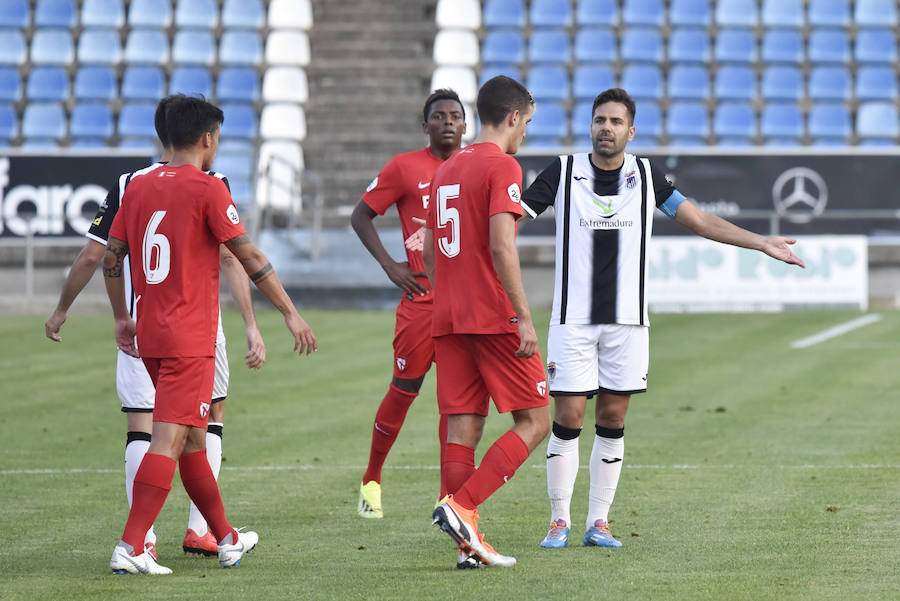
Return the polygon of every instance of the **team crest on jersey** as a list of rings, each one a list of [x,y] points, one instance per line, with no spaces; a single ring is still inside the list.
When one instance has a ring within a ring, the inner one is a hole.
[[[513,202],[519,204],[521,200],[521,196],[520,189],[517,183],[513,183],[508,187],[507,191],[510,198]]]
[[[626,183],[626,187],[629,189],[633,189],[637,184],[635,172],[630,172],[632,173],[627,174],[625,179]]]
[[[371,182],[366,189],[366,193],[372,190],[377,186],[378,182],[378,177],[376,176]]]
[[[237,211],[234,205],[230,205],[226,210],[226,214],[230,221],[235,225],[239,223],[240,219]]]
[[[547,383],[546,379],[536,383],[536,390],[540,396],[545,396],[547,393]]]
[[[406,366],[406,359],[401,357],[398,357],[396,361],[397,365],[399,371],[404,371]]]
[[[555,362],[551,361],[552,362],[549,362],[547,366],[547,370],[550,382],[552,383],[555,377],[556,371],[556,366]]]
[[[210,407],[210,403],[201,403],[200,406],[200,413],[201,417],[205,417],[208,415]]]

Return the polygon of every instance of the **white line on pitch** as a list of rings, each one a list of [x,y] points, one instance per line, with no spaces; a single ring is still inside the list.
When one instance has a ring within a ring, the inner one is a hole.
[[[806,348],[839,336],[854,330],[880,321],[882,318],[881,314],[874,313],[865,315],[822,331],[812,336],[791,342],[791,348]]]

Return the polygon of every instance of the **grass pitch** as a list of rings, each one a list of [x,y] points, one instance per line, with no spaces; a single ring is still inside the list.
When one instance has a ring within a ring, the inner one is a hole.
[[[258,530],[261,544],[236,570],[221,570],[215,560],[183,556],[180,546],[187,520],[187,499],[177,478],[157,526],[160,561],[176,572],[170,577],[112,576],[107,561],[127,518],[122,472],[125,421],[116,398],[111,317],[71,315],[58,345],[43,338],[43,317],[0,317],[0,599],[381,599],[448,600],[615,599],[713,600],[732,599],[889,600],[900,596],[900,399],[898,370],[900,313],[885,313],[881,322],[799,351],[789,343],[852,318],[852,313],[791,313],[775,315],[655,316],[651,332],[650,393],[633,398],[626,428],[625,466],[611,515],[612,531],[625,545],[616,551],[582,547],[578,542],[587,504],[587,471],[581,470],[573,502],[573,546],[558,551],[538,548],[549,522],[542,446],[482,508],[482,529],[491,543],[520,562],[514,570],[457,571],[451,540],[429,524],[438,486],[434,376],[429,374],[383,473],[385,520],[361,520],[355,513],[358,485],[367,459],[372,419],[390,377],[393,316],[390,312],[303,312],[319,337],[320,350],[314,357],[295,357],[278,313],[262,312],[260,322],[268,347],[268,363],[255,374],[242,366],[243,331],[236,313],[226,314],[232,374],[220,482],[231,522]],[[491,415],[482,449],[509,426],[509,417]],[[581,442],[581,464],[587,465],[591,441],[589,425]],[[547,314],[541,314],[537,333],[545,341]]]

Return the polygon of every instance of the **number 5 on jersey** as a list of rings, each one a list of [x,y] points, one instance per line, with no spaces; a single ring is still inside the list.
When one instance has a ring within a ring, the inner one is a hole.
[[[449,236],[443,236],[438,239],[438,245],[441,252],[448,258],[452,258],[458,255],[460,251],[460,221],[458,209],[447,206],[448,201],[459,197],[460,184],[444,185],[438,188],[437,219],[438,228],[450,227]]]
[[[169,274],[170,266],[170,244],[165,235],[156,232],[167,211],[155,211],[148,223],[144,235],[142,247],[143,270],[147,284],[158,284],[164,281]],[[154,265],[154,250],[156,260]]]

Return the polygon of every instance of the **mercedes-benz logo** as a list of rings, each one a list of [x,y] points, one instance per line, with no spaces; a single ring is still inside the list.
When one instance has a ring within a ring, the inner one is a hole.
[[[775,180],[772,190],[773,200],[776,212],[792,223],[808,223],[824,212],[827,203],[828,193],[825,181],[816,171],[805,167],[795,167],[785,171]]]

